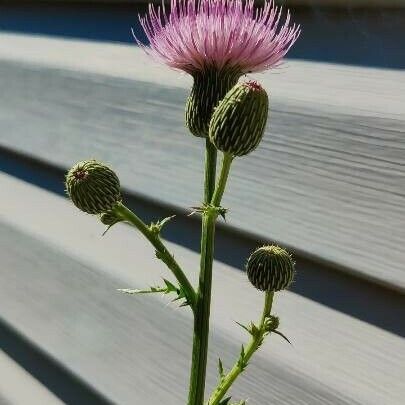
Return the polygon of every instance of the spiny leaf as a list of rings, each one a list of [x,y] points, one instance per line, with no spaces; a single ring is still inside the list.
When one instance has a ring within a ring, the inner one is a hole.
[[[177,298],[176,296],[172,301],[173,302],[181,300],[184,300],[178,305],[181,307],[183,307],[190,306],[190,302],[188,301],[184,290],[183,287],[175,287],[173,284],[169,283],[171,284],[170,289],[171,287],[171,291],[169,292],[173,292],[177,294]],[[174,287],[174,291],[173,289]]]
[[[245,351],[244,346],[242,343],[240,356],[243,360],[245,356]]]
[[[259,328],[252,322],[247,326],[240,323],[236,321],[234,321],[251,335],[254,337],[258,336],[258,335],[260,332]]]
[[[225,222],[226,222],[226,214],[228,210],[227,209],[222,207],[218,207],[217,210],[218,214],[222,217]]]
[[[239,367],[243,370],[246,368],[247,364],[245,358],[245,349],[243,344],[242,344],[239,358],[237,363]]]
[[[260,329],[252,322],[251,321],[250,328],[252,336],[256,337],[257,336],[259,335],[260,331]]]
[[[201,214],[202,213],[204,212],[205,208],[205,204],[201,205],[203,206],[194,206],[190,207],[192,210],[188,216],[192,216],[197,213]]]
[[[222,400],[219,404],[220,405],[230,405],[229,402],[231,399],[231,397],[232,396],[228,397]]]
[[[190,207],[194,210],[188,215],[191,216],[197,213],[201,214],[205,214],[211,211],[212,212],[216,212],[217,215],[220,215],[226,222],[226,217],[227,209],[223,207],[217,207],[211,204],[205,204],[205,203],[201,206],[196,206]]]
[[[186,299],[186,296],[184,291],[182,287],[178,288],[175,288],[177,289],[173,291],[177,294],[177,297],[172,300],[173,302],[176,301],[183,299]]]
[[[168,280],[163,278],[164,284],[165,282],[167,292],[166,293],[172,292],[179,293],[179,289],[172,283]]]
[[[175,217],[175,215],[171,215],[173,216],[170,216],[158,221],[155,223],[152,222],[150,226],[149,227],[150,231],[151,231],[156,234],[159,234],[165,225],[171,220]]]
[[[130,294],[141,294],[160,293],[166,293],[166,288],[157,286],[155,287],[152,286],[148,289],[143,290],[139,289],[118,289],[118,291],[123,293]]]
[[[159,221],[158,221],[157,225],[158,224],[161,229],[164,226],[170,221],[176,217],[176,215],[172,215],[170,216],[169,216]]]
[[[168,280],[167,279],[163,279],[165,285],[164,287],[160,286],[152,286],[147,289],[118,289],[118,291],[128,294],[142,294],[159,293],[168,294],[173,292],[177,294],[178,296],[180,293],[180,289],[175,286],[175,285]]]
[[[245,330],[250,334],[251,334],[251,332],[249,328],[250,327],[246,327],[248,326],[241,324],[243,323],[239,323],[238,321],[235,321],[236,323],[237,324]]]
[[[158,286],[152,286],[147,289],[141,290],[143,289],[118,289],[118,291],[128,294],[141,294],[162,293],[165,295],[172,293],[176,295],[172,300],[172,302],[178,301],[182,300],[179,305],[181,307],[189,306],[190,304],[186,297],[186,295],[182,287],[178,287],[166,279],[163,279],[165,285],[164,287]]]
[[[293,344],[290,341],[284,334],[277,330],[275,330],[273,331],[272,332],[277,334],[283,338],[291,345]]]
[[[218,362],[218,370],[220,378],[221,381],[225,376],[223,365],[221,360],[219,357]]]

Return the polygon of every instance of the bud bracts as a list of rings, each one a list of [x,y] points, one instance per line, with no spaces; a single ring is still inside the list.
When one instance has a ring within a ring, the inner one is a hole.
[[[247,275],[251,283],[258,289],[262,291],[278,291],[287,288],[293,280],[295,272],[294,267],[295,264],[290,255],[287,251],[277,246],[264,246],[255,250],[249,258],[246,267]]]
[[[103,213],[100,215],[100,220],[104,225],[111,226],[121,221],[121,219],[117,217],[117,215],[112,211],[108,211]]]
[[[90,214],[101,214],[112,209],[117,202],[121,201],[120,184],[118,177],[111,169],[102,163],[95,160],[88,160],[79,162],[69,170],[66,176],[66,190],[73,203],[81,210]]]
[[[200,72],[193,73],[194,83],[187,101],[185,113],[185,119],[186,125],[192,134],[198,137],[208,137],[209,125],[214,109],[230,89],[237,83],[240,73],[229,70],[225,71],[221,71],[215,68],[208,68]]]
[[[269,103],[266,91],[257,82],[246,82],[235,85],[224,97],[215,110],[212,116],[209,129],[209,136],[212,143],[221,151],[236,156],[242,156],[247,154],[256,148],[262,139],[267,120]]]

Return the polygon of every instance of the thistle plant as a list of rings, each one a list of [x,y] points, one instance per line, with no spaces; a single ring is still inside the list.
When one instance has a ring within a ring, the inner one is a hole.
[[[281,8],[276,7],[273,0],[265,0],[261,7],[255,8],[253,0],[172,0],[170,11],[166,11],[164,3],[161,7],[151,5],[147,14],[139,19],[150,44],[138,43],[149,55],[170,67],[191,74],[193,83],[185,108],[185,123],[191,134],[198,138],[205,138],[205,172],[203,202],[193,210],[200,214],[202,222],[199,281],[197,286],[192,285],[174,256],[168,249],[161,238],[161,230],[174,217],[169,217],[148,225],[126,206],[122,201],[118,176],[103,163],[92,160],[79,162],[66,175],[66,190],[73,203],[84,212],[97,215],[102,223],[110,227],[122,222],[134,226],[152,244],[157,258],[162,261],[173,274],[175,281],[163,280],[163,285],[142,290],[126,289],[120,291],[128,294],[155,293],[170,294],[184,306],[189,307],[194,317],[193,340],[188,405],[219,405],[231,405],[228,391],[236,379],[246,368],[251,358],[269,334],[277,334],[288,340],[279,330],[279,319],[271,312],[275,292],[288,288],[294,277],[294,263],[289,253],[277,246],[263,246],[254,251],[247,260],[246,271],[249,282],[264,294],[264,307],[259,323],[240,324],[250,335],[249,344],[243,346],[235,365],[227,372],[219,359],[219,381],[209,397],[205,399],[205,390],[215,233],[217,218],[226,215],[226,209],[221,204],[233,160],[251,153],[260,143],[264,134],[269,112],[269,97],[259,82],[239,79],[248,73],[265,71],[278,65],[299,36],[301,27],[290,23],[290,15],[288,11],[284,22]],[[222,155],[221,171],[217,174],[217,152]]]

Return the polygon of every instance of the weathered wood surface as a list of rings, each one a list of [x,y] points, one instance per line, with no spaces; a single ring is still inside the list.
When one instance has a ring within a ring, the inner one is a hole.
[[[3,352],[0,349],[0,405],[25,405],[29,404],[36,405],[60,405],[63,403],[36,380],[25,370],[11,359]]]
[[[117,404],[157,404],[178,405],[185,401],[191,346],[191,318],[187,310],[165,305],[161,298],[148,296],[132,297],[119,294],[114,289],[122,287],[143,287],[158,282],[160,275],[168,275],[160,263],[153,259],[153,251],[140,235],[124,225],[115,227],[102,239],[103,226],[93,217],[79,213],[67,200],[7,175],[0,173],[0,255],[2,262],[0,269],[0,297],[1,317]],[[402,405],[405,392],[403,377],[405,370],[405,346],[404,339],[289,292],[277,295],[275,311],[281,317],[282,329],[293,341],[292,347],[275,336],[269,338],[233,391],[235,398],[249,397],[251,405],[279,404],[284,405],[344,405]],[[209,374],[209,388],[216,382],[216,359],[221,355],[227,368],[231,365],[246,337],[242,329],[235,325],[234,320],[245,321],[259,317],[263,296],[249,285],[243,272],[216,262],[214,276],[214,293]],[[194,282],[197,274],[198,256],[189,250],[169,244]]]
[[[400,71],[289,61],[278,70],[257,77],[271,93],[271,120],[265,139],[256,152],[235,162],[224,205],[230,207],[229,224],[263,239],[276,241],[403,291],[405,287],[404,259],[405,221],[405,100],[405,72]],[[0,89],[2,94],[0,113],[0,144],[66,167],[83,158],[94,157],[107,161],[116,169],[126,189],[181,207],[193,206],[200,201],[202,170],[202,142],[186,134],[183,124],[183,106],[190,83],[189,78],[153,63],[136,47],[120,45],[2,34],[0,38]]]

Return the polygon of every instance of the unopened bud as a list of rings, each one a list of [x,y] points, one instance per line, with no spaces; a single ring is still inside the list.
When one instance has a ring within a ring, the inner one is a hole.
[[[220,150],[233,156],[242,156],[247,154],[254,150],[259,144],[263,136],[267,120],[269,103],[266,91],[256,82],[237,83],[230,91],[229,91],[216,108],[212,116],[209,129],[209,136],[212,143]]]
[[[247,275],[250,282],[258,289],[262,291],[278,291],[287,288],[293,280],[295,272],[294,267],[295,264],[292,258],[288,252],[280,247],[272,245],[274,246],[266,246],[256,249],[249,258],[246,267]]]
[[[118,177],[111,169],[102,163],[95,160],[88,160],[79,162],[69,170],[66,176],[66,190],[73,203],[81,210],[90,214],[101,214],[112,209],[117,202],[121,201],[120,184]]]

